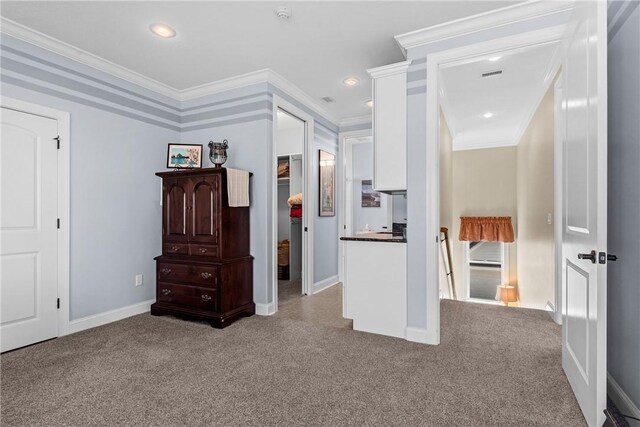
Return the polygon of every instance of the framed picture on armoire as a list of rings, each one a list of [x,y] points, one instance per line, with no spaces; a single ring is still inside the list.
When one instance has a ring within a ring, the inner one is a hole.
[[[323,150],[319,150],[319,216],[324,217],[330,217],[335,216],[335,155],[327,152]]]

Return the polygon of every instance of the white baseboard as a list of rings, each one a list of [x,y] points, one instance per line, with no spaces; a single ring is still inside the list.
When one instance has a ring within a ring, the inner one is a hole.
[[[131,305],[78,319],[70,321],[68,332],[69,334],[100,326],[127,318],[136,315],[145,313],[150,311],[150,305],[154,303],[156,299],[152,299]]]
[[[640,418],[640,410],[629,397],[611,375],[607,372],[607,389],[608,395],[622,414]],[[636,427],[640,426],[640,422],[631,419],[627,419],[631,427]]]
[[[339,276],[335,275],[321,281],[317,282],[312,285],[312,294],[315,294],[322,291],[327,289],[336,284],[340,282],[339,280]]]
[[[275,312],[275,308],[274,303],[263,304],[259,303],[255,303],[255,314],[263,316],[269,316],[274,314]]]

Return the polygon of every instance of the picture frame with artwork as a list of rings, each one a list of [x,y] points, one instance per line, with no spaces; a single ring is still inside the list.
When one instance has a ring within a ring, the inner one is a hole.
[[[373,190],[372,180],[361,180],[361,207],[365,208],[372,207],[381,207],[381,193]]]
[[[203,147],[202,145],[194,144],[168,143],[167,160],[167,168],[174,169],[183,169],[202,168],[202,157]]]
[[[319,150],[319,216],[324,217],[330,217],[335,216],[335,154],[330,153],[323,150]]]

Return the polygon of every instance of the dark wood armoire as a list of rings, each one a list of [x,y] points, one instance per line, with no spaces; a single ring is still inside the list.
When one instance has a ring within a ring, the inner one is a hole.
[[[206,320],[214,327],[223,328],[242,316],[249,316],[255,313],[253,298],[253,258],[250,254],[249,207],[229,207],[226,168],[204,168],[200,169],[170,171],[156,173],[163,181],[162,254],[156,258],[156,301],[151,307],[151,315],[171,314],[178,316]]]

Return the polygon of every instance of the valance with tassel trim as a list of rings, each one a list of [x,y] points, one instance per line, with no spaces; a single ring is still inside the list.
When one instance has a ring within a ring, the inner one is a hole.
[[[461,222],[459,236],[459,241],[497,241],[510,243],[514,241],[514,235],[511,217],[461,217]]]

